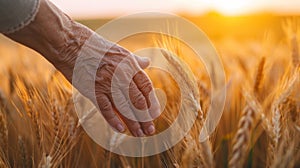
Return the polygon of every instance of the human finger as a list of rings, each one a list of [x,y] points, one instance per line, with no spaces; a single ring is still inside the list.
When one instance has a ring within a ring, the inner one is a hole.
[[[160,114],[160,105],[157,97],[155,94],[152,83],[144,71],[139,71],[133,78],[133,80],[138,88],[144,96],[146,100],[148,107],[149,112],[152,118],[153,119],[157,118]]]
[[[152,121],[153,119],[150,115],[148,110],[148,106],[146,100],[146,99],[142,93],[134,82],[131,82],[129,90],[129,98],[131,101],[131,108],[133,111],[140,124],[142,127],[144,133],[148,135],[151,135],[155,133],[155,127]]]
[[[97,100],[99,107],[100,110],[103,116],[108,123],[114,128],[120,132],[124,132],[125,131],[125,127],[120,119],[114,111],[111,103],[109,99],[106,95],[102,94],[98,95],[97,96]]]
[[[150,59],[146,57],[142,57],[135,55],[134,56],[137,61],[139,65],[142,69],[146,69],[150,64]]]

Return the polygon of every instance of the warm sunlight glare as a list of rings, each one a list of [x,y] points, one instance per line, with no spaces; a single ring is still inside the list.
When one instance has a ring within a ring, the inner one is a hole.
[[[210,11],[215,11],[220,13],[224,15],[240,15],[258,12],[266,12],[289,13],[299,13],[300,5],[300,0],[162,0],[144,0],[140,1],[134,0],[66,0],[51,0],[64,11],[73,17],[80,18],[88,18],[95,17],[93,18],[106,17],[113,17],[139,12],[151,11],[166,12],[191,14],[196,15],[200,15]]]
[[[209,6],[212,9],[221,13],[225,15],[236,15],[246,13],[253,9],[253,8],[258,2],[255,3],[254,1],[244,0],[211,0],[209,1],[204,1],[208,7]]]

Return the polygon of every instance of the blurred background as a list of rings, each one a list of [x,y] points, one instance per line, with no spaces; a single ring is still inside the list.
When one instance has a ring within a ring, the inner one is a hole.
[[[112,0],[108,1],[102,0],[52,0],[53,4],[54,3],[66,12],[75,18],[79,19],[102,18],[108,18],[115,17],[132,13],[137,12],[152,10],[163,12],[170,12],[187,15],[202,15],[208,12],[215,11],[221,14],[226,15],[239,15],[252,14],[257,12],[264,13],[289,14],[293,14],[298,12],[300,8],[300,1],[296,0],[263,0],[265,1],[257,0],[242,0],[244,1],[236,0],[163,0],[165,1],[157,0],[144,0],[140,1],[134,0]]]
[[[82,22],[93,29],[95,29],[111,19],[122,16],[139,12],[151,11],[162,12],[168,12],[177,14],[186,18],[197,24],[206,34],[212,38],[227,37],[261,37],[262,34],[271,29],[279,36],[283,36],[279,29],[280,29],[281,20],[287,17],[298,15],[300,10],[300,0],[263,0],[265,1],[257,0],[174,0],[144,0],[140,1],[132,0],[84,0],[51,0],[59,7],[73,18]]]

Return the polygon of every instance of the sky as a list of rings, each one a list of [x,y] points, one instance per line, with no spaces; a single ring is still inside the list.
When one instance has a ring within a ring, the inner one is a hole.
[[[205,13],[212,10],[217,11],[225,15],[236,15],[248,13],[253,13],[257,11],[263,12],[264,11],[282,13],[293,13],[300,12],[300,0],[50,0],[65,12],[74,18],[93,18],[110,17],[114,17],[140,12],[151,11],[166,12],[179,13],[183,13],[197,15]]]

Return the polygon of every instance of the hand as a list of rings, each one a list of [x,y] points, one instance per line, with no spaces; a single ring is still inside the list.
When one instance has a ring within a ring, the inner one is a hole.
[[[116,44],[108,50],[108,51],[101,60],[99,68],[97,72],[95,84],[95,88],[97,100],[100,110],[107,122],[116,129],[121,132],[125,132],[125,123],[127,127],[134,136],[138,136],[151,135],[156,131],[152,120],[160,115],[160,106],[156,97],[150,80],[142,69],[150,65],[149,59],[136,56]]]
[[[67,78],[77,89],[82,94],[93,102],[99,109],[106,121],[114,128],[120,132],[124,132],[127,127],[134,136],[138,136],[151,135],[156,131],[152,120],[159,116],[160,112],[160,107],[151,82],[144,71],[142,69],[147,67],[150,63],[149,59],[136,56],[127,50],[118,45],[108,41],[95,33],[92,33],[81,45],[71,44],[62,49],[59,53],[64,56],[62,60],[53,63]],[[86,28],[82,26],[82,31],[74,31],[75,37],[82,35]]]
[[[81,29],[79,24],[75,23],[78,27],[72,32],[75,36],[71,41],[79,37],[81,40],[77,43],[70,42],[70,44],[57,51],[64,57],[60,60],[53,63],[81,93],[92,101],[99,109],[106,121],[114,128],[120,132],[124,132],[127,126],[132,135],[137,136],[151,135],[156,131],[152,120],[159,116],[160,112],[160,107],[151,82],[144,71],[142,69],[147,67],[150,63],[149,59],[136,56],[127,50],[118,45],[108,41],[95,33],[91,33],[90,38],[81,38],[82,34],[89,34],[84,32],[88,29],[82,25]],[[81,39],[87,39],[84,41]]]

